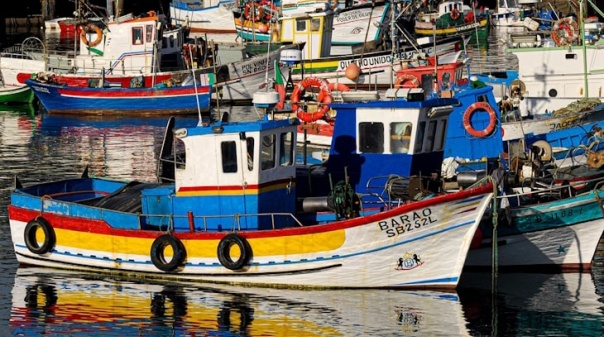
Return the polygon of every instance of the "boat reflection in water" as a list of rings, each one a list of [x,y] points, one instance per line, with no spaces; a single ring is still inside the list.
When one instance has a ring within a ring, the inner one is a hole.
[[[604,336],[604,321],[603,306],[591,273],[555,273],[551,274],[531,273],[500,273],[496,281],[497,287],[496,297],[492,293],[492,279],[490,273],[473,273],[463,272],[458,289],[457,288],[471,335],[508,336]]]
[[[98,278],[93,275],[33,267],[20,267],[17,271],[12,295],[13,303],[10,318],[11,335],[34,336],[51,331],[53,335],[86,336],[96,333],[106,336],[280,336],[398,336],[468,336],[458,296],[454,293],[428,291],[348,290],[313,291],[266,288],[248,288],[217,285],[174,283],[155,284],[109,278]]]

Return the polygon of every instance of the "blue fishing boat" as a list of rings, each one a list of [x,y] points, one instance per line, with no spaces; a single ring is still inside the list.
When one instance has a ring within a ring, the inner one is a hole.
[[[99,87],[75,87],[32,79],[26,81],[27,86],[30,87],[48,113],[75,114],[129,114],[146,115],[169,114],[183,114],[207,112],[210,108],[211,85],[195,83],[193,79],[189,78],[178,84],[172,79],[153,87],[139,87],[142,81],[134,82],[131,88],[121,88],[121,86],[112,86],[110,82],[101,83]]]
[[[87,271],[200,281],[279,286],[345,288],[456,288],[472,238],[493,193],[493,184],[486,183],[448,194],[430,190],[426,175],[440,166],[448,117],[458,99],[426,97],[421,88],[391,92],[391,100],[334,104],[338,112],[330,158],[321,166],[295,164],[297,119],[275,119],[271,111],[278,101],[278,93],[258,93],[258,105],[265,113],[258,120],[230,122],[226,113],[216,120],[201,120],[196,126],[175,128],[173,117],[169,120],[159,158],[157,180],[144,182],[83,177],[23,186],[18,182],[12,194],[9,215],[14,250],[19,263]]]

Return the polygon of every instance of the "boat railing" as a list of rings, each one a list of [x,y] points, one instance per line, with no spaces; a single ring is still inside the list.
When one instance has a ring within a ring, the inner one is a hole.
[[[294,226],[299,227],[305,226],[293,213],[254,213],[222,215],[195,215],[191,212],[186,215],[171,215],[149,214],[139,214],[139,220],[169,220],[156,227],[157,230],[175,231],[175,222],[182,223],[184,221],[188,222],[188,231],[180,227],[176,231],[187,231],[192,233],[202,231],[202,232],[225,231],[240,231],[246,229],[245,223],[247,218],[256,223],[270,223],[271,229],[280,229]],[[214,225],[220,223],[219,227]]]

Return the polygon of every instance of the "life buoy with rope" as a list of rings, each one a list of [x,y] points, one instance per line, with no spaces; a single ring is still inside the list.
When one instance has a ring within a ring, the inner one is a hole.
[[[488,103],[484,102],[477,102],[472,104],[468,107],[464,113],[463,118],[463,125],[466,131],[471,135],[478,138],[483,138],[491,134],[495,129],[497,122],[497,118],[496,114],[494,110]],[[489,123],[485,129],[479,131],[474,128],[471,123],[471,119],[475,112],[479,110],[485,110],[489,115]]]
[[[417,88],[421,85],[417,77],[411,74],[403,74],[399,76],[398,75],[394,84],[395,88]]]
[[[220,262],[224,267],[230,270],[236,271],[240,270],[248,264],[251,260],[253,255],[251,247],[246,239],[239,235],[234,233],[229,233],[220,242],[217,249],[217,255]],[[236,245],[239,250],[239,257],[235,260],[231,255],[231,248]]]
[[[179,239],[171,235],[166,234],[157,238],[152,244],[150,254],[153,264],[159,269],[166,272],[170,272],[181,266],[184,262],[186,258],[186,251],[184,246]],[[166,247],[170,246],[171,252],[171,258],[166,258]]]
[[[330,88],[329,90],[329,85],[326,80],[316,77],[307,77],[298,83],[294,88],[290,99],[292,110],[297,116],[301,120],[308,123],[311,123],[320,119],[329,111],[329,106],[332,102],[332,96]],[[320,92],[318,96],[318,101],[320,105],[315,112],[307,113],[299,103],[303,92],[310,87],[316,87],[320,89]]]
[[[335,91],[346,92],[350,91],[350,88],[346,85],[342,83],[330,83],[329,82],[328,87],[332,92]]]
[[[50,224],[45,219],[39,216],[27,223],[24,232],[24,240],[28,250],[35,254],[46,254],[54,248],[56,242],[56,238],[54,230]],[[42,233],[42,243],[38,242],[39,234],[37,233]]]
[[[84,27],[82,28],[80,36],[82,43],[90,47],[94,47],[98,45],[99,45],[102,40],[103,36],[101,28],[91,23],[89,23]],[[96,39],[93,41],[89,41],[87,35],[93,33],[97,34],[96,35]]]
[[[461,15],[458,9],[454,8],[449,13],[451,19],[453,20],[457,20],[459,19]]]
[[[577,22],[570,17],[568,17],[557,20],[554,25],[551,32],[551,38],[557,46],[571,45],[573,41],[577,39],[579,35],[579,27]]]
[[[260,22],[262,17],[264,16],[264,8],[255,2],[253,1],[249,1],[251,2],[248,2],[244,10],[244,18],[247,20],[256,22]]]

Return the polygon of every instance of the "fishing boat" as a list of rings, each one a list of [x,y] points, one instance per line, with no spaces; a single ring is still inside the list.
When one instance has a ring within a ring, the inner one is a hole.
[[[539,22],[530,18],[539,14],[530,7],[536,3],[531,0],[498,0],[496,8],[490,12],[490,23],[496,27],[523,27],[533,31],[539,29]]]
[[[7,86],[0,86],[0,104],[13,103],[32,103],[34,99],[34,95],[28,87],[19,86],[15,87]]]
[[[225,114],[214,120],[201,120],[197,126],[173,129],[174,118],[169,119],[159,160],[157,181],[143,182],[86,177],[22,186],[18,181],[12,194],[9,215],[14,250],[20,264],[129,275],[263,286],[342,288],[455,288],[476,228],[493,195],[493,184],[487,182],[448,194],[426,192],[423,174],[440,165],[446,123],[456,99],[426,98],[420,89],[393,92],[392,100],[332,105],[339,113],[334,132],[334,144],[327,162],[320,166],[295,165],[297,119],[280,120],[273,118],[271,111],[278,101],[276,92],[259,92],[255,98],[256,107],[266,113],[257,120],[230,122]],[[408,154],[400,150],[401,132],[412,126],[411,138],[415,151]]]
[[[548,183],[534,184],[532,188],[527,185],[513,189],[497,200],[499,204],[510,205],[501,210],[501,222],[497,228],[497,236],[493,236],[493,226],[483,223],[477,232],[482,239],[482,244],[470,250],[466,264],[466,269],[491,269],[495,262],[501,271],[575,271],[583,272],[591,270],[600,239],[604,231],[604,222],[600,200],[604,195],[604,177],[601,170],[593,172],[584,166],[571,170],[566,170]],[[491,244],[496,241],[496,248]]]
[[[138,82],[134,81],[131,88],[112,87],[110,82],[100,82],[97,86],[89,87],[72,87],[54,83],[51,78],[39,78],[26,80],[26,84],[36,96],[48,113],[75,114],[131,114],[142,115],[165,114],[179,114],[207,112],[210,108],[210,97],[211,87],[206,81],[198,83],[191,77],[179,83],[171,79],[150,88],[142,87],[142,79]]]
[[[456,53],[463,49],[468,38],[460,36],[441,38],[422,37],[416,40],[407,40],[406,44],[395,42],[397,47],[394,53],[388,48],[381,50],[366,50],[362,47],[347,55],[330,55],[331,33],[330,28],[334,19],[334,11],[326,11],[300,16],[280,18],[281,25],[280,42],[291,43],[295,41],[305,41],[305,47],[299,52],[290,52],[282,53],[281,58],[282,63],[281,72],[285,75],[284,80],[292,85],[301,81],[307,76],[318,77],[332,82],[336,82],[358,90],[385,90],[392,86],[394,73],[399,70],[405,65],[416,65],[418,59],[424,59],[430,56],[455,57]]]
[[[468,34],[475,35],[480,39],[485,39],[488,37],[489,25],[489,14],[482,11],[475,10],[466,5],[461,1],[457,0],[447,0],[438,4],[438,8],[434,10],[430,10],[430,8],[424,8],[419,14],[415,23],[415,34],[422,36],[446,36],[462,34]]]
[[[19,46],[9,48],[0,54],[0,61],[2,65],[2,75],[6,85],[23,85],[25,80],[33,73],[44,72],[63,74],[67,73],[96,78],[101,76],[124,75],[136,76],[156,74],[162,71],[186,69],[181,57],[184,34],[180,29],[169,30],[164,17],[152,11],[138,16],[128,14],[106,22],[103,28],[91,23],[86,25],[79,36],[80,43],[78,51],[61,51],[49,52],[42,41],[34,37],[29,37]],[[164,40],[173,42],[164,44]]]
[[[502,94],[506,105],[513,108],[524,118],[530,118],[543,114],[547,115],[555,111],[566,107],[570,104],[582,99],[602,97],[599,93],[604,83],[604,76],[598,71],[602,66],[602,52],[599,46],[601,33],[604,28],[604,24],[596,22],[587,21],[578,9],[576,16],[560,17],[554,17],[551,21],[552,30],[546,31],[509,34],[507,52],[517,57],[518,61],[517,73],[509,73],[492,75],[501,82],[507,83],[504,87],[507,91]],[[585,38],[580,38],[583,30]],[[485,83],[490,78],[484,78]]]
[[[281,12],[267,0],[259,2],[248,2],[243,10],[233,12],[234,24],[238,36],[247,41],[278,42],[280,34],[288,34],[281,31],[280,17],[297,17],[308,13],[335,9],[335,13],[332,30],[331,55],[338,54],[342,55],[349,54],[352,46],[382,39],[383,29],[390,29],[385,23],[388,19],[391,5],[389,1],[380,1],[376,3],[368,2],[356,4],[352,6],[339,8],[334,5],[330,7],[328,2],[316,3],[319,7],[312,11],[308,10],[307,2],[298,1],[296,6],[283,7]]]

